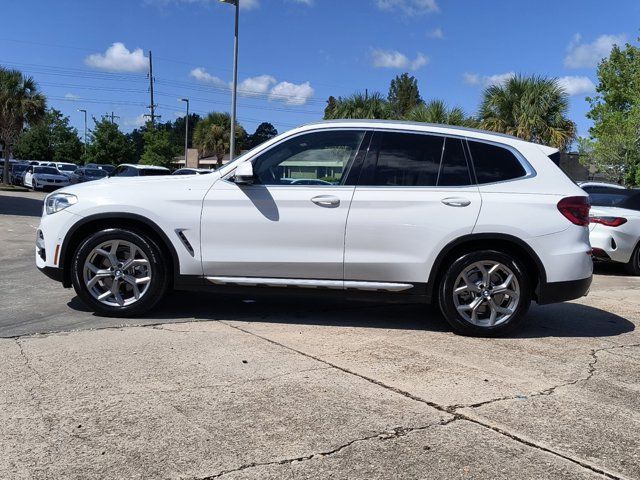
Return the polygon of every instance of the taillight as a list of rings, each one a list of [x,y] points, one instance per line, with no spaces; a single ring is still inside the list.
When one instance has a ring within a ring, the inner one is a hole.
[[[583,196],[576,196],[574,197],[568,197],[561,199],[557,206],[558,210],[570,221],[575,225],[584,226],[589,226],[589,218],[590,204],[587,197]]]
[[[622,217],[604,216],[590,216],[590,222],[596,224],[601,224],[610,227],[618,227],[626,223],[627,223],[627,219]]]

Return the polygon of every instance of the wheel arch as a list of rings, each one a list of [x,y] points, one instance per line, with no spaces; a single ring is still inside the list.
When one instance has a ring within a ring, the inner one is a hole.
[[[533,299],[537,300],[541,286],[547,284],[546,270],[540,258],[528,244],[519,238],[507,234],[493,233],[479,233],[466,235],[458,238],[445,246],[436,258],[432,267],[427,284],[427,298],[433,299],[435,290],[439,284],[446,268],[449,265],[463,254],[481,249],[495,250],[514,255],[524,264],[528,277],[533,287]]]
[[[173,281],[180,271],[179,257],[173,245],[165,233],[156,223],[144,216],[130,213],[107,213],[92,215],[84,218],[73,225],[65,237],[60,250],[59,264],[63,271],[62,282],[64,287],[71,288],[71,264],[74,253],[82,241],[90,234],[106,228],[129,228],[146,234],[155,239],[163,254],[170,256],[172,260],[169,266],[171,270],[170,277]]]

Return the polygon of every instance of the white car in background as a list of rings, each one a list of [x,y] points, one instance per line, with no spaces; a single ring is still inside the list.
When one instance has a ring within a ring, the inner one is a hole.
[[[69,177],[61,173],[54,166],[40,166],[32,165],[25,172],[23,182],[24,186],[36,190],[51,188],[56,189],[70,184]]]
[[[74,171],[78,169],[78,165],[74,164],[75,163],[63,162],[59,162],[55,164],[55,165],[59,172],[68,177],[71,177],[71,175]]]
[[[590,241],[593,248],[594,259],[623,263],[629,273],[640,276],[640,190],[601,188],[590,192],[590,198],[592,206],[590,217]]]
[[[587,294],[592,278],[588,196],[548,158],[558,150],[490,132],[420,123],[360,120],[343,120],[306,125],[271,139],[208,175],[114,176],[107,181],[74,185],[47,196],[34,251],[37,266],[46,274],[73,288],[90,309],[101,315],[125,317],[145,313],[158,302],[169,288],[220,291],[249,289],[293,295],[302,291],[313,295],[340,294],[349,298],[366,296],[376,301],[434,302],[455,331],[470,335],[495,336],[518,324],[524,318],[531,301],[546,304],[578,298]],[[308,184],[290,182],[291,178],[311,180]],[[334,177],[335,185],[316,180]]]

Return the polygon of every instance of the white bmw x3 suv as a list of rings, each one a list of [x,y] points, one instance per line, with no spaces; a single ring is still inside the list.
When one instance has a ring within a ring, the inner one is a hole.
[[[349,120],[306,125],[279,136],[259,146],[210,175],[121,178],[69,187],[48,196],[36,241],[36,265],[48,275],[75,289],[80,298],[99,315],[128,316],[144,313],[154,306],[168,289],[245,290],[322,293],[340,292],[349,297],[364,295],[379,299],[435,302],[456,332],[475,335],[496,336],[521,321],[532,300],[542,304],[575,299],[588,293],[592,275],[588,197],[548,158],[558,150],[500,134],[454,127],[387,121]]]

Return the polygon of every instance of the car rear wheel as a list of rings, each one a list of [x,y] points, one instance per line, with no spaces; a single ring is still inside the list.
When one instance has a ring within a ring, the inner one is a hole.
[[[640,276],[640,242],[636,247],[633,253],[629,262],[624,266],[627,272],[633,275]]]
[[[72,264],[72,282],[79,297],[98,314],[106,316],[121,317],[138,315],[148,311],[159,301],[167,289],[169,277],[167,265],[162,257],[160,249],[153,240],[144,234],[125,229],[115,228],[98,232],[86,239],[76,251]]]
[[[474,336],[497,336],[503,334],[522,321],[530,305],[531,296],[530,283],[519,260],[513,256],[499,251],[485,250],[461,255],[444,273],[439,292],[439,304],[444,317],[456,332]]]

